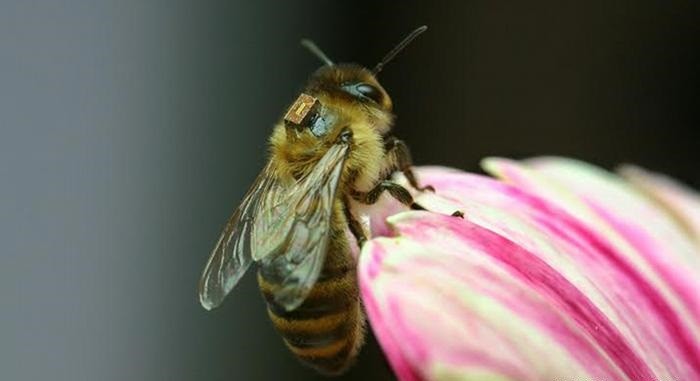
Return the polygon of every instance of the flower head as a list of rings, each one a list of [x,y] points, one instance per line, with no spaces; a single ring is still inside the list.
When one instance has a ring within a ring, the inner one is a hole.
[[[395,214],[401,208],[389,203],[372,217],[374,238],[363,248],[359,262],[360,286],[369,321],[397,376],[402,380],[551,380],[574,379],[597,380],[700,380],[700,197],[691,191],[666,178],[627,166],[622,172],[628,180],[580,162],[557,158],[542,158],[519,162],[502,159],[486,159],[483,167],[501,180],[437,167],[419,168],[421,183],[433,185],[438,192],[417,194],[417,201],[427,209],[444,213],[414,211]],[[464,212],[464,219],[449,216],[455,209]]]

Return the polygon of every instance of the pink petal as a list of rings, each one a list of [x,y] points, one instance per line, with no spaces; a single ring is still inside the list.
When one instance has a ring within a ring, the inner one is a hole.
[[[700,194],[670,178],[660,174],[652,173],[641,168],[629,165],[621,167],[620,172],[623,177],[658,203],[659,207],[666,208],[668,212],[695,242],[700,247]]]
[[[529,178],[536,177],[557,187],[565,188],[575,194],[594,214],[575,214],[591,227],[601,233],[614,230],[623,241],[617,243],[618,248],[631,263],[637,263],[640,273],[647,273],[649,279],[672,304],[679,303],[677,312],[685,319],[693,320],[696,325],[700,324],[700,258],[697,247],[692,239],[666,210],[639,192],[632,186],[613,174],[581,162],[558,158],[541,158],[528,161],[532,173]],[[512,162],[494,160],[490,165],[498,174],[501,169],[508,180],[516,182],[523,178],[518,176],[508,177],[519,171],[521,175],[528,176],[527,172]],[[564,208],[572,204],[556,197],[547,198]],[[528,187],[530,182],[526,181],[519,186]]]
[[[663,209],[649,207],[649,200],[639,201],[624,191],[614,192],[614,199],[630,210],[588,200],[606,194],[589,188],[584,195],[565,182],[532,168],[554,166],[558,160],[533,164],[531,168],[506,160],[493,160],[486,166],[509,180],[508,184],[486,177],[437,168],[421,168],[418,173],[423,183],[434,185],[438,193],[415,195],[422,206],[448,214],[457,209],[465,212],[465,220],[429,212],[407,212],[390,217],[390,226],[373,222],[402,208],[385,200],[384,209],[372,217],[374,234],[394,229],[391,237],[374,238],[363,248],[359,265],[360,285],[369,320],[400,380],[439,379],[502,379],[527,380],[581,379],[596,380],[700,380],[700,326],[695,303],[700,271],[679,259],[685,257],[686,243],[671,243],[660,248],[645,229],[643,239],[621,223],[627,212],[648,213],[650,230],[658,218],[665,235],[679,235],[677,223],[668,224]],[[589,180],[606,189],[606,175],[593,172]],[[673,259],[661,261],[654,248]],[[668,279],[680,275],[680,280]]]

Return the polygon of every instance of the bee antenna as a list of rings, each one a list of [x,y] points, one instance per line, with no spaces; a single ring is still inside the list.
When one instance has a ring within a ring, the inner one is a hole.
[[[313,54],[328,66],[334,66],[334,64],[327,56],[312,40],[308,39],[301,39],[301,45],[309,50]]]
[[[389,62],[402,50],[417,37],[429,28],[425,25],[419,27],[414,30],[409,34],[388,53],[384,56],[380,62],[376,65],[372,71],[374,75],[378,74],[388,62]]]

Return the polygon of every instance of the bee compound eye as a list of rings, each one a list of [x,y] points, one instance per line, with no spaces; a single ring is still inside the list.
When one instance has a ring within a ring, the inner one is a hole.
[[[381,103],[382,94],[380,90],[376,87],[372,85],[365,83],[360,83],[355,86],[356,91],[363,96],[372,100],[378,103]]]
[[[360,83],[345,83],[341,85],[342,90],[361,100],[370,100],[375,102],[381,104],[382,99],[383,95],[381,91],[376,86],[366,83],[362,82]]]

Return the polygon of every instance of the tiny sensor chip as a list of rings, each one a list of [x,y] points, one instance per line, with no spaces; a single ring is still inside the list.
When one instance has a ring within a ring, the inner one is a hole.
[[[286,121],[296,125],[301,125],[308,121],[309,117],[313,114],[312,111],[319,103],[318,99],[302,92],[285,114],[284,119]]]

